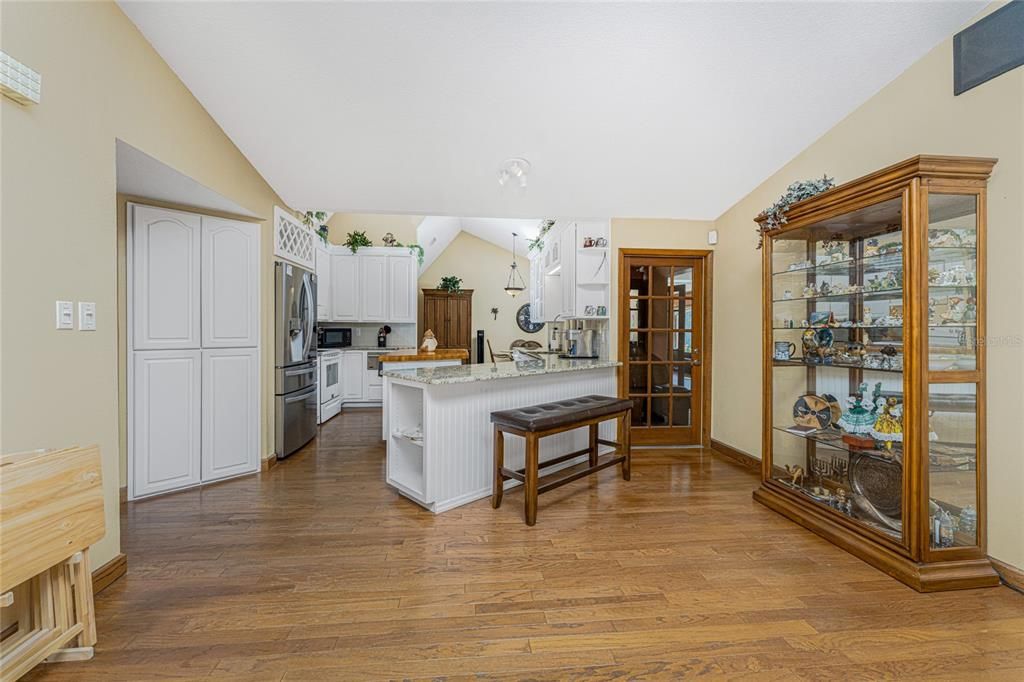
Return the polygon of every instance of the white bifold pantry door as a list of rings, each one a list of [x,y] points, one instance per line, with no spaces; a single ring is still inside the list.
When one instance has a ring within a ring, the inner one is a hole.
[[[128,204],[130,255],[128,293],[130,303],[129,462],[131,499],[181,488],[259,470],[259,333],[260,225],[135,204]]]
[[[220,348],[202,350],[202,480],[209,481],[255,471],[258,466],[259,415],[258,410],[259,387],[258,354],[256,348]]]
[[[133,498],[192,486],[201,482],[202,360],[200,350],[180,350],[137,351],[133,353],[132,365],[133,374],[130,418]]]

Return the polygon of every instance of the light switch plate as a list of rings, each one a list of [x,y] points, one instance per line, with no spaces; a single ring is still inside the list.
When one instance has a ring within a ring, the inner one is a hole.
[[[62,301],[58,300],[56,303],[56,329],[61,330],[70,330],[74,328],[73,311],[73,303],[70,301]]]
[[[79,324],[79,330],[84,331],[96,331],[96,304],[93,302],[79,302],[78,306]]]

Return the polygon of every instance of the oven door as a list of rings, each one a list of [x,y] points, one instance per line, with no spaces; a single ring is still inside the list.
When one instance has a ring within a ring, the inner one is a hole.
[[[341,388],[340,383],[340,356],[336,356],[329,358],[321,358],[320,384],[321,398],[321,405],[341,396],[340,395]]]

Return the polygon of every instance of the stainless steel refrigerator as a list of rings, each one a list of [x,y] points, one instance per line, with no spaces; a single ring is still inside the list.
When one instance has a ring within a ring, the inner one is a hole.
[[[278,459],[287,457],[311,440],[317,433],[317,394],[316,277],[312,271],[287,263],[275,262],[275,448]]]

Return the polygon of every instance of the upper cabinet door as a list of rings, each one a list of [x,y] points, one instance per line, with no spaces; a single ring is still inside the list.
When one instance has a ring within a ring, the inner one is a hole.
[[[330,319],[334,321],[357,321],[359,317],[359,264],[360,258],[354,255],[340,254],[331,254],[330,294]]]
[[[417,315],[417,300],[416,277],[418,269],[415,257],[404,255],[402,256],[388,256],[388,312],[387,321],[395,323],[415,323]]]
[[[560,236],[561,268],[561,303],[560,312],[562,317],[570,317],[576,315],[576,238],[577,232],[575,223],[571,223],[565,227]]]
[[[133,204],[128,204],[132,242],[131,277],[132,347],[138,350],[199,348],[201,341],[200,285],[201,217],[194,214]]]
[[[360,266],[360,294],[361,314],[359,318],[362,321],[388,321],[388,315],[388,277],[387,256],[360,256],[359,260]]]
[[[331,257],[327,249],[318,247],[315,254],[315,271],[317,278],[317,321],[329,321],[331,317],[331,307],[330,303],[331,297]]]
[[[204,216],[202,220],[202,345],[211,348],[240,347],[257,347],[259,340],[259,307],[260,225]]]
[[[203,482],[257,471],[259,466],[259,383],[258,350],[253,348],[202,350],[202,455],[201,472]]]

